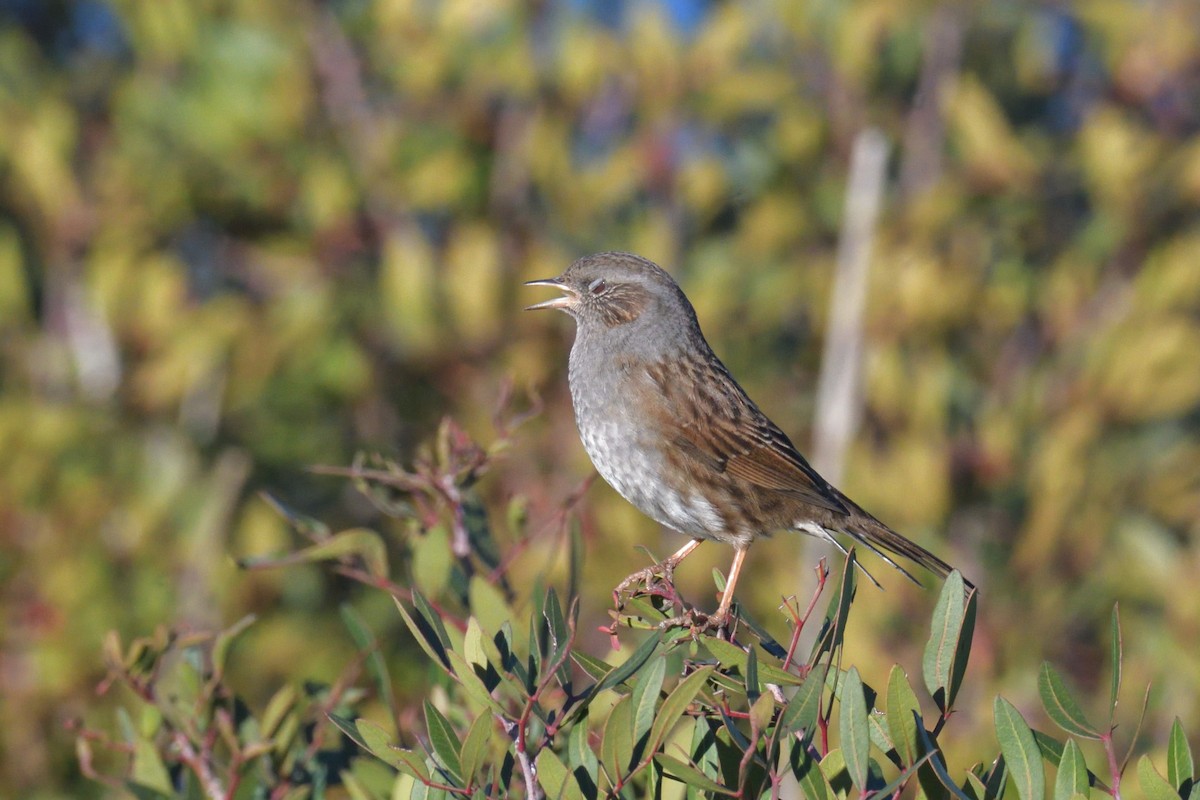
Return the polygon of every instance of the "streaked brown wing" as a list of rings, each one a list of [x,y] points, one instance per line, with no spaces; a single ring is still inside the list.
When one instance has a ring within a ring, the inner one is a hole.
[[[776,491],[835,514],[844,515],[849,513],[836,491],[806,462],[784,433],[764,415],[737,384],[721,364],[713,363],[659,365],[648,372],[669,414],[662,421],[673,429],[674,441],[681,451],[710,469],[735,477],[761,488]],[[669,374],[675,370],[681,373],[687,368],[692,374]]]

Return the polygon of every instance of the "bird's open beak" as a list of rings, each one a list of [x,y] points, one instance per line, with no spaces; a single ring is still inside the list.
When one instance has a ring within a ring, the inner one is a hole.
[[[564,292],[562,296],[526,307],[525,310],[555,309],[567,310],[573,307],[578,300],[578,292],[558,278],[547,278],[525,282],[524,286],[553,286]]]

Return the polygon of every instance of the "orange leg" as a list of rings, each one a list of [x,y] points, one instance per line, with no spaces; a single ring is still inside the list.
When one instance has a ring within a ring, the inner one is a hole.
[[[675,553],[660,562],[633,573],[623,580],[614,591],[614,596],[618,598],[629,586],[641,583],[649,584],[660,573],[668,583],[672,582],[674,569],[705,540],[697,538],[689,541]]]
[[[724,626],[728,622],[729,611],[733,601],[734,592],[748,549],[743,548],[735,550],[735,554],[718,609],[710,623],[718,627]]]

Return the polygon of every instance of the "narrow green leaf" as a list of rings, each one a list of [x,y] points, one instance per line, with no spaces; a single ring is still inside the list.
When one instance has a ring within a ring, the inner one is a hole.
[[[601,692],[623,683],[643,666],[657,650],[662,641],[662,633],[656,631],[654,635],[647,638],[624,663],[612,669],[592,689],[590,695],[594,697]]]
[[[919,769],[925,765],[927,761],[935,755],[934,751],[926,753],[912,765],[904,769],[894,780],[878,790],[872,792],[871,797],[883,799],[891,796],[916,773]]]
[[[585,800],[585,796],[576,780],[552,749],[547,747],[542,749],[538,754],[536,761],[538,781],[545,791],[548,798],[562,798],[566,800]]]
[[[1177,716],[1173,723],[1168,741],[1167,764],[1167,776],[1170,784],[1179,791],[1183,790],[1186,784],[1193,780],[1195,768],[1192,753],[1180,720]]]
[[[1054,790],[1054,800],[1070,800],[1076,794],[1087,794],[1089,789],[1088,772],[1082,751],[1073,739],[1068,739],[1058,766]]]
[[[568,763],[586,797],[598,797],[599,762],[595,751],[590,744],[586,714],[570,730],[567,749]]]
[[[1123,642],[1119,614],[1119,603],[1114,603],[1111,619],[1110,666],[1111,675],[1110,696],[1110,728],[1114,722],[1122,679],[1123,661]]]
[[[846,556],[841,580],[831,598],[824,617],[821,629],[809,658],[809,665],[815,665],[822,655],[832,652],[842,644],[851,602],[855,589],[855,565],[856,561],[854,548],[850,548]]]
[[[481,626],[485,632],[493,634],[499,631],[505,623],[513,624],[514,615],[502,591],[478,574],[470,578],[468,591],[470,610],[471,614],[477,617]]]
[[[431,702],[426,700],[424,704],[425,721],[432,749],[442,766],[453,776],[458,780],[462,775],[462,768],[459,756],[462,746],[451,724]]]
[[[1033,735],[1043,759],[1049,763],[1056,764],[1060,761],[1063,755],[1065,746],[1063,742],[1050,735],[1036,729],[1032,729]]]
[[[549,659],[553,662],[558,661],[564,649],[568,646],[570,639],[570,632],[555,590],[551,587],[547,592],[543,610],[547,625],[547,632],[550,638]],[[570,666],[566,659],[557,668],[556,675],[560,684],[565,687],[569,687],[571,682]]]
[[[454,558],[450,545],[449,534],[444,525],[435,525],[427,530],[423,535],[417,538],[413,547],[412,566],[412,577],[415,584],[426,596],[437,598],[442,594],[449,581]]]
[[[997,696],[994,702],[994,720],[999,744],[1021,800],[1044,800],[1045,784],[1045,775],[1039,750],[1032,731],[1015,706],[1001,696]]]
[[[413,637],[430,658],[445,670],[449,671],[450,667],[446,652],[447,648],[439,637],[435,627],[417,610],[411,615],[398,598],[394,598],[397,607],[405,623]]]
[[[984,781],[987,797],[991,800],[998,800],[1003,796],[1008,780],[1008,767],[1002,754],[995,761],[986,776]]]
[[[1148,756],[1144,755],[1138,760],[1137,771],[1140,786],[1145,800],[1179,800],[1179,795],[1177,791],[1156,769]]]
[[[988,800],[986,788],[982,780],[972,772],[967,772],[967,781],[963,788],[965,792],[974,800]]]
[[[889,676],[886,702],[888,727],[898,755],[904,765],[914,764],[921,754],[914,714],[919,717],[920,705],[903,669],[898,665],[894,665]]]
[[[474,701],[478,706],[491,712],[503,713],[504,709],[501,705],[491,694],[475,670],[474,666],[456,652],[452,651],[447,654],[455,677],[470,699]]]
[[[174,796],[171,779],[157,747],[152,740],[139,737],[135,740],[132,764],[130,770],[130,779],[138,785],[170,797]]]
[[[647,752],[656,752],[662,745],[670,731],[703,688],[708,677],[715,667],[708,665],[700,668],[681,680],[671,692],[663,703],[654,719],[647,745]]]
[[[779,723],[788,732],[810,731],[815,726],[821,706],[828,668],[826,664],[819,664],[813,668],[807,677],[789,701]]]
[[[971,588],[967,597],[962,625],[958,637],[958,643],[955,651],[946,700],[946,709],[952,708],[964,679],[969,660],[978,609],[978,593],[975,588]]]
[[[1043,706],[1051,719],[1067,733],[1089,739],[1099,740],[1100,734],[1087,720],[1074,696],[1057,670],[1048,662],[1044,661],[1041,666],[1038,679],[1038,687]]]
[[[950,776],[938,747],[933,741],[923,726],[918,724],[917,730],[924,754],[930,757],[927,762],[941,787],[958,800],[971,800]],[[926,792],[927,797],[932,793]]]
[[[727,670],[736,670],[746,677],[749,666],[749,654],[736,644],[711,637],[706,637],[703,642],[705,647],[721,664]],[[798,677],[769,664],[758,663],[756,658],[756,669],[760,691],[763,682],[784,686],[798,685],[802,682]]]
[[[578,665],[594,680],[598,681],[604,678],[614,667],[601,659],[584,652],[578,649],[573,649],[571,653],[571,659]]]
[[[932,617],[930,637],[924,649],[922,666],[925,685],[941,710],[946,711],[955,654],[957,650],[964,619],[964,584],[960,573],[954,569],[946,579],[943,585]]]
[[[214,641],[210,658],[214,675],[218,677],[223,674],[228,653],[234,641],[248,628],[256,621],[257,617],[253,614],[247,614],[232,626],[220,632],[216,637]]]
[[[460,756],[463,780],[469,786],[478,783],[480,769],[487,761],[489,746],[493,733],[494,724],[492,713],[481,713],[474,720],[464,738]]]
[[[829,800],[837,796],[819,765],[807,748],[798,743],[791,753],[791,764],[793,772],[799,783],[802,794],[805,800]]]
[[[762,693],[750,708],[749,717],[752,731],[761,733],[767,731],[774,716],[775,706],[774,696],[769,693]]]
[[[862,682],[856,667],[851,667],[841,687],[840,726],[843,754],[849,774],[855,786],[861,791],[866,791],[869,765],[870,736],[866,705]]]
[[[393,709],[397,707],[392,689],[392,683],[385,658],[374,634],[361,616],[353,606],[347,603],[339,605],[340,614],[357,647],[365,654],[367,670],[374,681],[380,699],[386,708]]]
[[[896,749],[888,729],[885,714],[874,710],[868,717],[869,732],[871,741],[882,753],[887,754]]]
[[[613,785],[623,781],[629,769],[633,751],[632,730],[632,703],[629,694],[621,698],[613,707],[605,724],[600,749],[600,761]]]
[[[375,578],[387,578],[388,568],[386,546],[377,532],[363,528],[356,528],[340,532],[316,544],[307,547],[294,554],[289,560],[300,562],[313,562],[329,560],[337,560],[356,556],[361,559],[368,572]]]
[[[391,742],[391,736],[379,726],[364,719],[358,719],[353,724],[353,734],[350,728],[343,724],[344,720],[335,719],[331,716],[334,722],[361,746],[381,760],[400,771],[427,782],[431,778],[424,757],[412,751],[394,746]]]
[[[746,667],[745,672],[745,683],[747,698],[751,705],[757,700],[761,692],[760,691],[758,675],[758,663],[757,652],[755,648],[751,647],[747,653]]]
[[[665,675],[666,661],[661,655],[649,660],[638,676],[632,692],[632,725],[631,730],[633,743],[637,746],[649,732],[653,724],[660,694]]]
[[[660,766],[668,777],[703,792],[732,796],[736,796],[737,791],[718,783],[707,776],[697,768],[681,760],[663,753],[657,753],[653,760]]]

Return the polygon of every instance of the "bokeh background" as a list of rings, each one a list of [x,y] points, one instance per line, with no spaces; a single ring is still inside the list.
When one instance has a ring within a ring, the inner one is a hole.
[[[406,459],[448,414],[486,443],[497,403],[510,383],[520,404],[545,403],[483,485],[493,509],[527,496],[531,528],[546,524],[591,470],[575,435],[565,386],[570,320],[519,310],[546,295],[519,283],[560,273],[574,257],[605,248],[638,251],[671,269],[692,297],[711,343],[755,398],[803,449],[811,445],[818,376],[856,366],[822,363],[845,216],[850,158],[864,131],[880,131],[887,148],[863,314],[859,423],[844,450],[843,488],[876,514],[956,564],[983,589],[983,602],[951,765],[991,757],[991,697],[1001,691],[1037,722],[1036,665],[1051,658],[1084,689],[1106,694],[1109,614],[1121,602],[1127,657],[1125,711],[1131,731],[1144,684],[1152,680],[1146,747],[1161,741],[1173,716],[1200,727],[1200,8],[1190,0],[950,3],[903,0],[748,2],[309,0],[2,0],[0,21],[0,794],[64,798],[101,793],[78,773],[69,721],[111,727],[114,697],[97,697],[103,634],[145,635],[161,624],[197,630],[260,614],[235,653],[232,682],[254,704],[288,681],[331,680],[354,651],[336,604],[353,601],[392,649],[402,697],[418,697],[426,675],[388,600],[313,566],[245,573],[233,557],[290,550],[296,540],[256,492],[263,489],[331,525],[385,525],[343,480],[307,473],[309,464],[346,464],[361,450]],[[933,598],[873,564],[887,591],[861,588],[846,654],[879,686],[894,661],[916,674]],[[612,583],[644,562],[638,542],[663,555],[679,545],[597,482],[580,506],[587,543],[583,628],[602,622]],[[780,596],[810,594],[819,545],[786,535],[754,548],[741,597],[783,636]],[[680,572],[685,594],[709,603],[711,567],[726,569],[730,552],[711,544]],[[534,552],[514,568],[532,576],[552,561]]]

